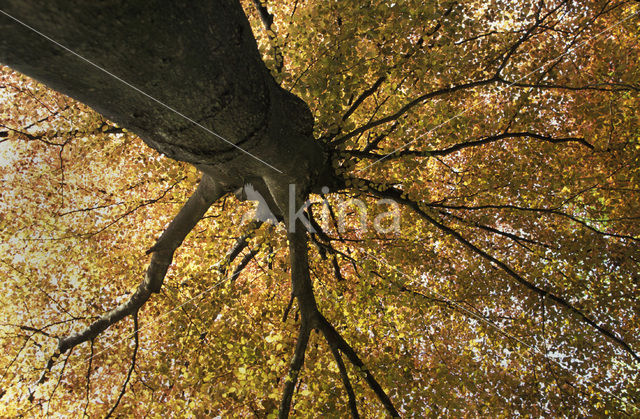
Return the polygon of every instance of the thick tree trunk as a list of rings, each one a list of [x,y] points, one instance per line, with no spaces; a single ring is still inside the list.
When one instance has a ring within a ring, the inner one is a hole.
[[[296,183],[299,188],[310,188],[327,166],[327,153],[312,136],[313,119],[308,106],[301,100],[278,86],[261,60],[250,26],[237,0],[194,2],[154,0],[149,2],[56,0],[38,1],[10,0],[2,3],[0,18],[0,61],[88,105],[115,122],[139,135],[148,145],[171,158],[192,163],[231,190],[258,178],[269,186]]]
[[[145,279],[127,301],[104,315],[79,332],[60,340],[57,351],[50,359],[38,383],[43,383],[59,355],[91,339],[126,316],[135,315],[154,292],[158,292],[176,249],[213,202],[222,195],[250,183],[262,194],[271,210],[293,230],[289,234],[293,292],[302,315],[299,338],[284,388],[279,417],[288,417],[296,381],[304,362],[304,356],[311,329],[321,328],[340,362],[340,350],[362,370],[364,365],[355,352],[322,316],[317,306],[309,273],[307,234],[301,221],[290,218],[306,199],[310,191],[340,185],[332,173],[328,149],[312,137],[313,119],[308,106],[301,100],[278,86],[261,60],[251,29],[238,0],[215,0],[196,3],[157,0],[144,3],[112,0],[95,1],[61,0],[38,1],[8,0],[0,7],[0,61],[88,105],[115,122],[139,135],[148,145],[171,158],[192,163],[204,173],[200,186],[149,252],[153,254]],[[392,416],[398,415],[389,398],[369,372],[365,370],[369,384]],[[347,388],[354,417],[358,417],[354,393],[343,365],[343,380]],[[290,207],[290,184],[295,184],[295,198]]]

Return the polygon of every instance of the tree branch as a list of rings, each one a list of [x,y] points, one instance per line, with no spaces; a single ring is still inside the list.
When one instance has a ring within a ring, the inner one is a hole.
[[[374,121],[368,123],[346,134],[342,137],[335,140],[332,144],[335,145],[339,145],[344,143],[349,139],[378,126],[398,119],[414,107],[419,105],[429,99],[463,90],[469,89],[497,82],[497,78],[494,77],[490,78],[448,87],[444,87],[420,96],[410,101],[404,105],[394,113]]]
[[[466,148],[476,147],[511,138],[530,138],[555,144],[574,142],[581,144],[593,151],[594,146],[581,137],[572,137],[556,138],[531,132],[513,132],[511,133],[503,133],[474,140],[467,141],[459,143],[444,149],[436,150],[402,150],[400,149],[393,153],[391,158],[399,158],[407,156],[426,157],[440,157],[448,155]],[[380,159],[388,156],[364,151],[352,150],[347,150],[343,152],[359,158],[374,159]]]
[[[174,252],[212,204],[224,193],[209,176],[204,175],[196,190],[159,238],[154,246],[148,250],[146,254],[153,253],[151,260],[144,279],[133,294],[126,302],[106,313],[82,330],[59,340],[56,352],[49,360],[43,373],[37,384],[44,382],[47,374],[53,366],[56,358],[62,354],[80,344],[93,339],[109,327],[128,316],[136,314],[141,307],[145,304],[152,294],[159,292],[168,268],[171,264]]]
[[[336,344],[331,342],[327,339],[329,346],[338,366],[343,383],[348,396],[348,402],[352,417],[356,419],[360,417],[358,412],[355,393],[351,384],[348,374],[347,370],[343,361],[340,353]]]
[[[311,329],[316,328],[321,330],[330,345],[334,345],[347,355],[350,361],[363,371],[366,381],[376,394],[387,410],[393,417],[399,417],[398,413],[390,399],[370,372],[365,368],[364,364],[353,349],[340,335],[319,311],[316,302],[311,281],[308,257],[308,241],[306,231],[301,221],[297,218],[295,226],[291,232],[293,226],[286,226],[291,230],[288,234],[291,264],[292,292],[298,303],[301,315],[301,322],[297,344],[290,366],[290,371],[284,389],[279,414],[279,418],[287,418],[290,410],[292,397],[300,370],[304,362],[304,356],[308,342]]]
[[[419,49],[423,47],[425,37],[430,37],[436,34],[442,26],[445,18],[451,13],[456,5],[454,1],[444,12],[440,19],[437,22],[433,29],[420,38],[415,47],[409,52],[403,55],[401,60],[397,62],[386,71],[388,71],[398,67],[414,55]],[[374,82],[372,86],[362,92],[342,117],[343,122],[347,120],[367,98],[374,94],[387,79],[387,74],[381,76]]]
[[[346,121],[357,109],[364,101],[378,90],[378,89],[387,78],[386,75],[378,78],[371,87],[362,92],[359,96],[353,103],[347,111],[342,117],[342,121]]]
[[[260,251],[252,248],[243,258],[233,272],[229,279],[230,282],[234,282],[248,264]]]
[[[506,232],[490,226],[488,226],[473,220],[469,220],[451,213],[444,211],[439,211],[440,214],[454,219],[458,221],[477,228],[508,238],[520,246],[531,252],[532,251],[529,247],[524,245],[523,242],[534,245],[543,247],[547,249],[552,249],[551,245],[535,240],[531,239],[512,233]]]
[[[539,213],[559,216],[568,219],[581,225],[591,231],[602,236],[621,238],[634,241],[640,241],[640,239],[631,235],[604,232],[593,227],[584,221],[570,214],[560,211],[555,208],[533,208],[507,204],[501,205],[483,205],[475,206],[453,205],[447,205],[435,203],[428,204],[428,206],[432,207],[459,210],[473,210],[496,209],[503,209],[516,211],[535,212]]]
[[[109,222],[105,225],[94,231],[86,233],[81,233],[80,236],[85,237],[94,236],[106,230],[131,214],[146,206],[154,204],[163,199],[175,187],[187,177],[182,177],[174,182],[159,195],[155,198],[148,199],[138,204],[134,207],[126,211]],[[90,211],[98,208],[85,208],[83,209],[77,209],[70,212],[57,214],[61,217],[70,213]],[[114,204],[115,206],[120,204]]]
[[[318,313],[318,326],[329,343],[329,345],[334,345],[342,351],[346,355],[350,362],[361,370],[366,381],[369,386],[374,392],[389,414],[393,417],[400,417],[400,416],[389,397],[372,374],[366,367],[364,363],[359,357],[355,351],[344,339],[326,319],[325,317]]]
[[[252,237],[255,232],[264,222],[256,220],[251,223],[248,227],[248,231],[240,236],[236,241],[232,247],[227,253],[222,264],[219,269],[221,274],[226,274],[230,264],[234,261],[237,257],[248,245],[248,239]]]
[[[603,92],[640,91],[640,86],[636,86],[631,84],[615,82],[603,82],[588,84],[581,86],[572,86],[559,84],[543,83],[532,83],[513,81],[515,82],[509,81],[501,77],[497,77],[497,82],[508,85],[508,87],[534,88],[539,89],[550,89],[576,91],[598,91]]]
[[[525,32],[509,49],[501,58],[498,67],[495,72],[495,77],[499,78],[502,71],[506,66],[511,58],[513,57],[520,46],[532,38],[535,31],[537,29],[544,23],[546,19],[557,11],[569,1],[567,0],[563,0],[552,9],[545,14],[544,16],[540,17],[540,13],[544,4],[544,1],[539,2],[538,9],[535,14],[535,21]],[[545,30],[549,29],[547,26]]]
[[[398,121],[395,121],[386,131],[382,133],[377,136],[367,144],[363,150],[365,152],[369,152],[377,148],[380,142],[382,141],[390,135],[399,125]]]
[[[295,230],[288,233],[291,266],[292,294],[297,300],[301,315],[301,321],[296,348],[290,364],[289,373],[284,388],[280,406],[279,419],[288,418],[293,394],[299,373],[304,363],[304,357],[311,330],[314,326],[318,314],[318,310],[312,286],[308,261],[308,245],[306,231],[302,223],[298,217],[295,226],[288,226],[289,230]]]
[[[574,306],[565,299],[537,286],[523,277],[504,262],[484,251],[466,239],[459,233],[455,230],[432,217],[424,211],[419,203],[408,199],[401,191],[395,188],[377,188],[370,181],[362,180],[369,188],[372,193],[379,196],[393,199],[411,209],[424,219],[446,234],[451,236],[465,247],[477,254],[489,262],[500,267],[503,271],[517,282],[542,297],[548,298],[558,305],[566,309],[573,314],[577,316],[580,320],[611,340],[632,356],[636,361],[640,361],[640,356],[632,349],[628,343],[615,333],[600,325],[585,313]]]
[[[134,329],[134,345],[130,367],[118,397],[115,403],[109,411],[105,417],[105,419],[110,418],[119,404],[126,391],[126,388],[130,380],[132,374],[134,370],[136,362],[136,357],[139,346],[139,337],[138,316],[138,312],[133,313]]]
[[[277,39],[274,32],[273,21],[273,16],[267,9],[265,0],[253,0],[253,3],[259,15],[264,27],[267,36],[273,49],[274,59],[276,66],[276,70],[279,74],[282,72],[284,61],[283,55],[281,50],[277,43]]]
[[[85,402],[83,410],[82,418],[88,417],[87,412],[90,400],[91,375],[94,355],[94,342],[95,341],[91,340],[90,349],[90,353],[88,359],[88,364],[86,376],[86,383]]]
[[[498,67],[495,72],[497,78],[506,66],[511,58],[515,53],[520,46],[525,42],[530,39],[534,31],[539,27],[542,22],[543,21],[538,18],[537,17],[535,23],[528,28],[523,36],[520,37],[509,49],[503,56]]]
[[[47,417],[48,415],[49,409],[54,395],[60,384],[69,359],[71,355],[70,351],[65,358],[60,374],[56,383],[49,397],[46,410],[45,409],[44,416]]]
[[[304,358],[311,330],[310,324],[305,319],[303,314],[303,318],[300,327],[295,351],[289,366],[289,372],[285,384],[281,401],[279,413],[279,419],[288,419],[293,395],[300,371],[304,363]]]

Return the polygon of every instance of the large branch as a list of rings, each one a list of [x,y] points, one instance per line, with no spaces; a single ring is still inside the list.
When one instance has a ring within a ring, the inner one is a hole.
[[[308,253],[308,241],[306,229],[300,219],[296,219],[294,226],[287,224],[291,265],[292,293],[297,302],[301,315],[301,321],[297,343],[290,365],[288,376],[284,387],[279,414],[279,418],[287,418],[291,407],[292,397],[299,374],[304,362],[304,357],[309,338],[310,332],[313,328],[321,329],[331,348],[336,348],[343,352],[354,365],[363,371],[365,380],[383,404],[388,413],[395,417],[400,417],[391,400],[354,350],[342,337],[320,312],[316,302],[310,273]],[[350,410],[354,413],[355,403],[348,379],[345,383],[349,397]],[[341,373],[344,381],[344,372]]]
[[[395,112],[384,117],[368,123],[354,130],[335,140],[333,144],[337,145],[345,143],[349,139],[378,126],[398,119],[415,107],[423,103],[427,100],[440,96],[451,94],[458,91],[467,90],[472,88],[486,85],[497,82],[497,78],[491,78],[465,83],[449,87],[444,87],[422,95],[415,98],[404,105]]]
[[[314,325],[318,311],[309,270],[307,235],[303,225],[298,218],[294,226],[288,226],[289,230],[296,230],[288,233],[291,268],[292,295],[297,301],[301,316],[301,321],[296,348],[290,364],[288,376],[285,382],[279,413],[279,418],[288,418],[293,394],[299,373],[304,363],[304,357],[310,333]]]
[[[179,247],[185,238],[214,202],[225,192],[219,187],[207,176],[203,177],[198,187],[160,237],[154,246],[146,252],[153,254],[144,279],[128,300],[105,314],[82,330],[59,340],[58,347],[55,355],[49,360],[45,372],[39,382],[44,382],[46,372],[50,370],[58,356],[80,344],[92,340],[109,327],[128,316],[136,314],[139,310],[148,300],[152,294],[160,291],[167,271],[172,261],[174,251]]]
[[[426,212],[418,202],[408,199],[403,192],[395,188],[383,188],[368,181],[364,180],[359,180],[361,184],[367,185],[369,191],[375,195],[386,198],[391,198],[411,209],[421,217],[446,234],[451,236],[465,247],[489,262],[497,266],[517,282],[540,296],[544,298],[548,298],[558,305],[573,314],[584,323],[595,329],[599,333],[612,341],[633,357],[636,361],[640,361],[640,357],[636,351],[634,351],[628,343],[616,333],[599,324],[586,313],[576,307],[564,298],[557,295],[548,290],[541,288],[525,278],[504,262],[486,252],[465,238],[457,231],[437,220]]]
[[[370,387],[384,406],[387,412],[393,417],[401,417],[393,404],[393,403],[371,372],[360,358],[356,352],[327,320],[320,314],[318,321],[318,326],[330,345],[335,345],[345,354],[352,364],[359,368],[362,372],[365,380]]]
[[[478,147],[493,143],[502,140],[514,138],[529,138],[544,142],[548,142],[554,144],[569,143],[574,142],[582,145],[590,149],[594,149],[594,147],[582,137],[565,137],[557,138],[532,132],[524,131],[526,132],[507,132],[474,140],[465,141],[443,149],[427,150],[405,150],[399,149],[390,155],[385,155],[355,150],[347,150],[344,152],[359,158],[374,159],[401,158],[406,156],[421,157],[442,157],[467,148]]]

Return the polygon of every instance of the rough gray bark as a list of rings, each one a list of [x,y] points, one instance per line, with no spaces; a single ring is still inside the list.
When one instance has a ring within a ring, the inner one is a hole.
[[[489,78],[438,88],[414,98],[393,113],[372,121],[349,132],[324,138],[332,141],[329,146],[312,138],[313,118],[306,103],[278,86],[262,62],[249,25],[238,0],[216,0],[196,3],[162,0],[143,2],[115,0],[82,1],[78,0],[5,0],[0,6],[0,61],[90,106],[102,114],[139,135],[151,147],[173,159],[189,162],[204,172],[202,184],[149,252],[153,253],[146,278],[127,302],[107,313],[83,330],[60,340],[57,355],[93,338],[122,318],[135,314],[154,292],[158,292],[175,250],[217,197],[231,191],[243,191],[242,187],[249,182],[264,198],[277,219],[290,223],[288,183],[297,185],[296,209],[311,191],[318,191],[323,186],[341,186],[329,166],[330,150],[350,138],[387,123],[394,124],[361,150],[349,150],[352,157],[381,160],[411,156],[442,156],[467,147],[476,147],[515,136],[554,143],[574,141],[592,148],[583,138],[556,138],[530,132],[504,134],[461,143],[442,150],[406,150],[417,138],[391,154],[382,155],[373,153],[380,142],[396,128],[400,118],[425,101],[476,87],[496,84],[544,89],[597,90],[628,89],[637,91],[637,87],[621,84],[583,87],[507,82],[501,73],[520,45],[529,39],[546,18],[538,19],[506,52]],[[289,379],[285,382],[279,417],[288,417],[296,382],[304,363],[305,352],[312,329],[321,331],[337,362],[353,416],[358,417],[355,394],[342,356],[361,371],[364,379],[391,416],[399,416],[391,400],[352,347],[326,319],[317,305],[309,272],[308,237],[299,219],[297,228],[289,235],[293,295],[298,304],[301,320],[298,342],[290,364]],[[638,355],[620,337],[562,299],[535,285],[516,271],[422,210],[418,202],[411,201],[395,188],[370,188],[373,194],[392,199],[413,210],[435,227],[492,264],[532,291],[555,302],[638,359]],[[362,102],[386,81],[384,75],[357,98],[341,119],[346,121]],[[267,28],[272,20],[263,5],[254,1]],[[247,244],[245,236],[228,255],[234,259]],[[233,279],[251,258],[250,252],[233,272]],[[351,184],[375,186],[364,179],[352,178]],[[334,258],[336,276],[342,275]]]
[[[300,99],[278,86],[262,61],[247,19],[238,0],[219,0],[195,3],[157,0],[143,3],[111,0],[89,2],[76,0],[32,1],[8,0],[0,7],[0,62],[42,82],[52,88],[90,106],[103,115],[140,136],[149,146],[173,159],[191,163],[203,172],[203,178],[197,190],[151,249],[152,257],[145,279],[126,302],[105,314],[84,329],[60,340],[57,352],[51,357],[39,382],[43,382],[59,355],[98,336],[101,332],[127,316],[136,315],[152,294],[159,291],[175,251],[214,201],[233,190],[242,195],[243,186],[249,183],[262,195],[277,219],[289,221],[289,183],[296,186],[296,208],[305,201],[310,191],[341,184],[333,175],[326,146],[312,137],[313,118],[308,106]],[[302,315],[299,340],[290,367],[290,374],[284,385],[279,417],[288,417],[296,381],[304,362],[305,352],[311,329],[328,326],[317,306],[309,273],[307,233],[299,219],[297,229],[289,234],[293,292]],[[342,351],[361,368],[362,362],[335,330],[331,334],[323,330],[333,349]],[[387,396],[371,376],[369,383],[392,416],[398,414]],[[343,370],[352,409],[355,409],[355,396]]]
[[[312,136],[313,118],[307,105],[300,99],[278,86],[261,59],[250,27],[238,0],[221,0],[193,3],[159,0],[147,2],[58,0],[54,1],[33,1],[12,0],[3,2],[0,17],[0,62],[42,82],[53,88],[90,106],[105,116],[139,135],[148,145],[171,158],[192,163],[231,191],[254,179],[261,179],[271,186],[292,183],[308,189],[319,179],[327,166],[327,153]],[[58,43],[112,74],[106,73],[53,42]],[[32,28],[25,27],[7,14]],[[220,136],[212,134],[196,124],[200,125]],[[197,123],[193,123],[167,106]]]

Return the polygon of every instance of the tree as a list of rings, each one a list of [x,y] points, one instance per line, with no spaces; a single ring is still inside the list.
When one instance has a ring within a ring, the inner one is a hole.
[[[324,2],[291,0],[280,4],[218,0],[204,4],[157,1],[144,7],[134,2],[4,2],[1,19],[0,62],[55,89],[51,90],[7,68],[3,70],[3,219],[3,318],[2,401],[8,414],[83,410],[85,414],[259,415],[306,415],[396,416],[533,414],[636,415],[638,411],[638,348],[640,140],[637,1],[449,2]],[[364,229],[343,204],[352,197],[364,201],[370,212],[381,212],[380,198],[399,205],[401,229]],[[280,225],[260,221],[238,222],[258,195]]]

